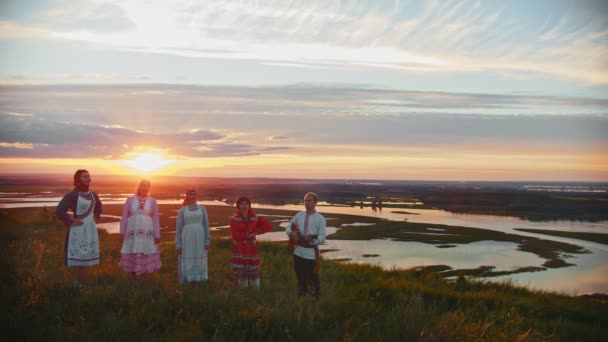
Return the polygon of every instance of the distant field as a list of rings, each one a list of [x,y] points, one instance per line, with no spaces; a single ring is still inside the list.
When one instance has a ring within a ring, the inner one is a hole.
[[[460,213],[473,213],[506,216],[513,216],[535,221],[564,220],[576,220],[593,221],[608,220],[608,183],[544,183],[533,185],[528,182],[448,182],[392,181],[320,180],[253,178],[230,179],[193,177],[153,177],[152,192],[156,198],[180,198],[186,188],[196,187],[202,200],[225,200],[232,204],[240,195],[248,195],[257,202],[271,204],[288,204],[301,203],[303,194],[309,191],[317,192],[323,201],[339,205],[366,206],[380,205],[385,208],[409,209],[435,208]],[[61,194],[71,190],[71,175],[0,175],[0,192],[28,192],[51,191]],[[93,179],[92,187],[97,191],[103,193],[121,194],[133,192],[140,178],[131,176],[92,175]]]
[[[508,271],[496,271],[489,267],[474,269],[452,270],[440,273],[447,278],[455,274],[482,277],[498,276],[523,272],[540,271],[550,268],[556,268],[572,266],[566,259],[572,255],[588,253],[584,248],[571,244],[477,228],[459,227],[421,223],[397,222],[368,217],[336,214],[325,214],[329,225],[342,228],[327,239],[348,240],[392,239],[399,241],[407,241],[427,243],[440,248],[447,248],[459,245],[482,241],[499,241],[516,243],[521,251],[532,253],[546,260],[541,267],[522,267]],[[169,238],[174,238],[176,220],[175,216],[181,205],[161,205],[158,206],[161,212],[160,218],[161,234]],[[230,206],[211,206],[206,206],[209,216],[210,227],[225,227],[229,225],[230,218],[235,212],[235,208]],[[290,219],[296,212],[286,210],[258,209],[257,213],[263,215],[271,215],[267,218],[271,221],[279,219]],[[104,205],[104,215],[120,216],[122,212],[122,205]],[[31,213],[41,209],[29,208],[16,208],[10,210],[12,214],[18,217],[29,217]],[[213,234],[220,237],[230,237],[230,229],[219,229]],[[284,231],[279,222],[273,222],[273,231]],[[117,218],[102,217],[100,222],[116,222]],[[350,226],[341,226],[357,222],[364,225]],[[438,229],[442,231],[441,235],[434,234]],[[367,222],[374,224],[366,227]]]

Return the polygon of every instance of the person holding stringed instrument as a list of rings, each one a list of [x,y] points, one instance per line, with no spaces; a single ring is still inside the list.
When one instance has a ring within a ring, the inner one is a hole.
[[[319,213],[315,210],[318,200],[318,195],[314,193],[310,192],[305,194],[304,199],[304,203],[306,210],[296,214],[288,224],[286,228],[286,232],[293,244],[296,245],[294,252],[294,268],[298,282],[298,293],[301,299],[308,293],[308,284],[312,283],[315,298],[319,301],[320,293],[320,284],[318,275],[320,262],[319,250],[318,246],[325,241],[326,233],[326,219]]]

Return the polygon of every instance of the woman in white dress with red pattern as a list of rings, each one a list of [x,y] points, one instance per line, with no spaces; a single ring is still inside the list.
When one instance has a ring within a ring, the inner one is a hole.
[[[127,272],[131,272],[137,275],[153,272],[161,268],[160,251],[158,245],[160,238],[160,233],[159,212],[157,203],[155,199],[148,196],[150,191],[151,183],[147,180],[142,180],[135,195],[128,198],[123,209],[122,217],[120,227],[120,232],[123,237],[123,244],[121,252],[121,258],[119,264],[120,268]]]

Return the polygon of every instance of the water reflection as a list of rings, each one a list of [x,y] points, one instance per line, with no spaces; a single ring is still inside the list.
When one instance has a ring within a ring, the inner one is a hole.
[[[357,207],[321,205],[316,208],[323,214],[344,214],[379,218],[397,221],[451,225],[495,230],[520,235],[533,236],[548,240],[554,240],[584,246],[592,252],[591,254],[577,255],[566,260],[575,266],[530,273],[520,273],[507,276],[486,278],[493,281],[509,279],[532,288],[555,291],[563,291],[568,294],[602,292],[608,294],[608,246],[580,240],[517,231],[513,228],[544,229],[583,232],[608,233],[608,221],[594,222],[563,221],[535,222],[512,217],[470,214],[458,214],[440,210],[414,209],[387,209],[378,212],[368,207]],[[427,265],[444,264],[456,269],[461,268],[475,268],[485,265],[496,266],[496,271],[508,271],[520,267],[543,265],[545,260],[531,253],[519,251],[516,244],[508,242],[484,241],[442,249],[425,243],[384,240],[358,241],[331,240],[331,236],[322,249],[339,249],[324,254],[324,258],[351,258],[351,262],[377,264],[387,268],[408,268]],[[25,193],[6,193],[0,199],[0,208],[40,207],[45,206],[54,207],[61,198],[57,197],[15,197]],[[257,237],[261,241],[287,241],[287,235],[281,231],[264,234]],[[304,209],[302,205],[266,205],[254,204],[254,208],[274,209],[300,211]],[[99,228],[104,229],[111,233],[119,233],[120,222],[107,222],[98,224]],[[123,204],[126,198],[108,197],[103,204]],[[288,215],[263,215],[269,217],[276,217],[276,223],[280,223],[283,228],[286,223],[282,218],[292,218]],[[158,204],[180,204],[182,199],[160,199]],[[344,224],[345,229],[355,229],[359,224],[354,217],[353,222]],[[205,205],[228,205],[221,201],[201,201]],[[336,232],[337,228],[327,227],[328,236]],[[428,228],[441,235],[442,228]],[[363,254],[378,254],[381,256],[366,258]],[[413,214],[394,213],[394,211],[405,211]],[[213,227],[221,229],[226,227]]]
[[[285,231],[274,231],[276,232],[271,232],[263,234],[257,236],[256,239],[260,241],[287,241],[288,239],[287,235]],[[335,233],[338,229],[335,227],[326,227],[326,233],[328,236]]]
[[[480,266],[495,266],[497,271],[510,271],[521,267],[532,266],[540,266],[546,261],[534,254],[517,250],[517,244],[509,242],[486,241],[476,242],[464,245],[457,245],[453,248],[438,248],[433,245],[417,242],[405,242],[379,239],[370,241],[350,240],[328,240],[322,249],[338,249],[338,251],[323,253],[324,257],[330,259],[347,258],[356,263],[369,263],[379,265],[386,269],[399,268],[405,269],[420,266],[426,266],[442,264],[447,265],[455,269],[468,268],[476,268]],[[366,254],[379,254],[379,256],[370,258],[362,256]]]
[[[58,204],[62,197],[43,197],[37,198],[28,197],[24,198],[0,198],[0,209],[7,208],[41,207],[47,206],[50,207],[54,207]],[[124,204],[127,198],[117,198],[105,199],[101,196],[100,199],[104,205],[120,204]],[[157,199],[157,204],[182,204],[183,199]],[[225,202],[215,200],[213,201],[198,201],[199,204],[208,205],[228,206]]]
[[[509,279],[518,284],[526,286],[530,288],[551,291],[561,292],[570,295],[597,293],[608,293],[608,252],[602,251],[596,251],[592,254],[587,254],[577,255],[567,261],[577,265],[564,268],[554,269],[548,269],[542,272],[526,273],[491,278],[492,281],[501,281]]]
[[[357,207],[332,205],[325,202],[320,202],[316,209],[322,213],[344,214],[379,218],[397,221],[407,220],[408,222],[438,224],[497,230],[522,235],[526,235],[521,232],[515,231],[514,228],[541,229],[582,232],[608,233],[608,221],[593,222],[575,221],[553,221],[535,222],[514,217],[490,215],[454,213],[442,210],[426,209],[414,209],[410,208],[404,209],[386,208],[382,212],[368,207]],[[36,207],[49,206],[54,206],[60,201],[61,197],[16,197],[0,197],[0,208]],[[300,204],[274,205],[253,203],[252,208],[302,211],[304,207]],[[107,198],[101,197],[104,204],[124,204],[126,197],[111,197]],[[181,204],[183,199],[157,199],[158,204]],[[223,201],[213,200],[215,201],[198,201],[202,204],[209,205],[229,206]],[[401,212],[407,212],[412,214],[405,214]],[[10,193],[15,195],[20,193]]]
[[[110,222],[98,223],[97,226],[98,229],[103,229],[112,234],[116,234],[120,233],[120,221],[116,222]]]
[[[582,246],[592,249],[608,251],[608,246],[602,244],[575,239],[518,231],[514,228],[542,229],[581,232],[608,233],[608,221],[593,222],[573,221],[557,221],[535,222],[514,217],[488,215],[451,213],[446,211],[430,209],[393,209],[382,211],[377,211],[367,208],[336,206],[318,206],[317,211],[326,214],[342,214],[371,217],[397,221],[405,221],[416,223],[424,223],[479,228],[499,231],[507,233],[563,242]],[[303,210],[301,205],[254,205],[254,207],[270,209],[297,210]],[[395,211],[405,211],[412,214],[395,213]]]

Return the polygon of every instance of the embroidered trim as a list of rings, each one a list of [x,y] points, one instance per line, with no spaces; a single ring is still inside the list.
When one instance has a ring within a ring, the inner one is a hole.
[[[99,257],[91,259],[82,259],[72,258],[68,258],[68,260],[83,261],[88,261],[99,260]]]
[[[85,218],[90,215],[93,211],[96,204],[95,197],[92,192],[91,194],[91,202],[89,207],[86,213],[79,215],[74,214],[74,217],[77,219],[81,220]],[[82,193],[79,193],[79,197],[80,195]]]
[[[258,215],[253,216],[249,217],[248,221],[250,222],[257,221],[258,219]],[[238,222],[246,221],[241,217],[238,217],[236,216],[231,219]]]

